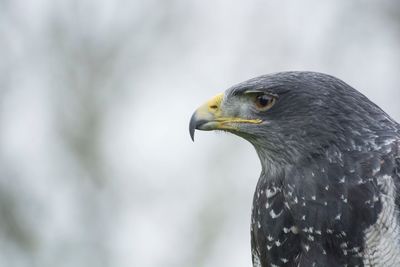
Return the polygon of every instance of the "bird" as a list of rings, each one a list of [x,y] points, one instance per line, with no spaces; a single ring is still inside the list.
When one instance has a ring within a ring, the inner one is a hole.
[[[229,132],[247,140],[253,145],[261,163],[261,172],[254,193],[251,216],[251,254],[253,267],[297,266],[302,267],[371,266],[400,266],[400,226],[399,221],[400,191],[400,125],[379,107],[358,91],[343,81],[330,75],[312,71],[286,71],[259,76],[233,86],[212,98],[194,112],[189,122],[189,131],[193,142],[195,130],[209,131],[213,130]]]

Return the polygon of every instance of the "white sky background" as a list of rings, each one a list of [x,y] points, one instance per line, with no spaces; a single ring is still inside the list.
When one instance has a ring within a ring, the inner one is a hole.
[[[151,267],[160,266],[251,266],[249,229],[251,200],[260,169],[257,157],[250,145],[235,136],[196,131],[196,142],[192,144],[188,131],[189,118],[196,107],[212,96],[239,82],[266,73],[288,70],[311,70],[329,73],[342,79],[367,96],[400,122],[400,34],[399,4],[395,1],[242,1],[215,0],[211,1],[158,0],[148,1],[49,1],[2,0],[0,6],[0,266],[75,266]]]

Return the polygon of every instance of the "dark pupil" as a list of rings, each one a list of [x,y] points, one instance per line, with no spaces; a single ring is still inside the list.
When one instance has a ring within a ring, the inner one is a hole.
[[[264,107],[268,105],[270,101],[271,100],[269,96],[263,95],[262,96],[258,96],[258,101],[260,106]]]

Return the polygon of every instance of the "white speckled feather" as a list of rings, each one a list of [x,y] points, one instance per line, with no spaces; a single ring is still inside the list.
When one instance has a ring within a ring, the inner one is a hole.
[[[383,191],[380,198],[382,203],[383,208],[380,214],[379,214],[377,222],[369,227],[365,232],[364,265],[370,267],[379,267],[400,266],[400,245],[398,237],[400,236],[400,231],[398,219],[398,211],[396,208],[395,199],[396,189],[391,176],[386,175],[378,178],[378,183],[381,187]]]

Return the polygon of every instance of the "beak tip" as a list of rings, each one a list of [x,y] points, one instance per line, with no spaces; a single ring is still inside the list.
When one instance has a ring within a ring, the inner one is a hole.
[[[194,130],[192,131],[190,131],[190,136],[193,142],[194,142]]]
[[[190,136],[193,142],[194,142],[194,138],[195,132],[197,121],[196,117],[196,113],[194,113],[191,118],[189,126],[189,130]]]

